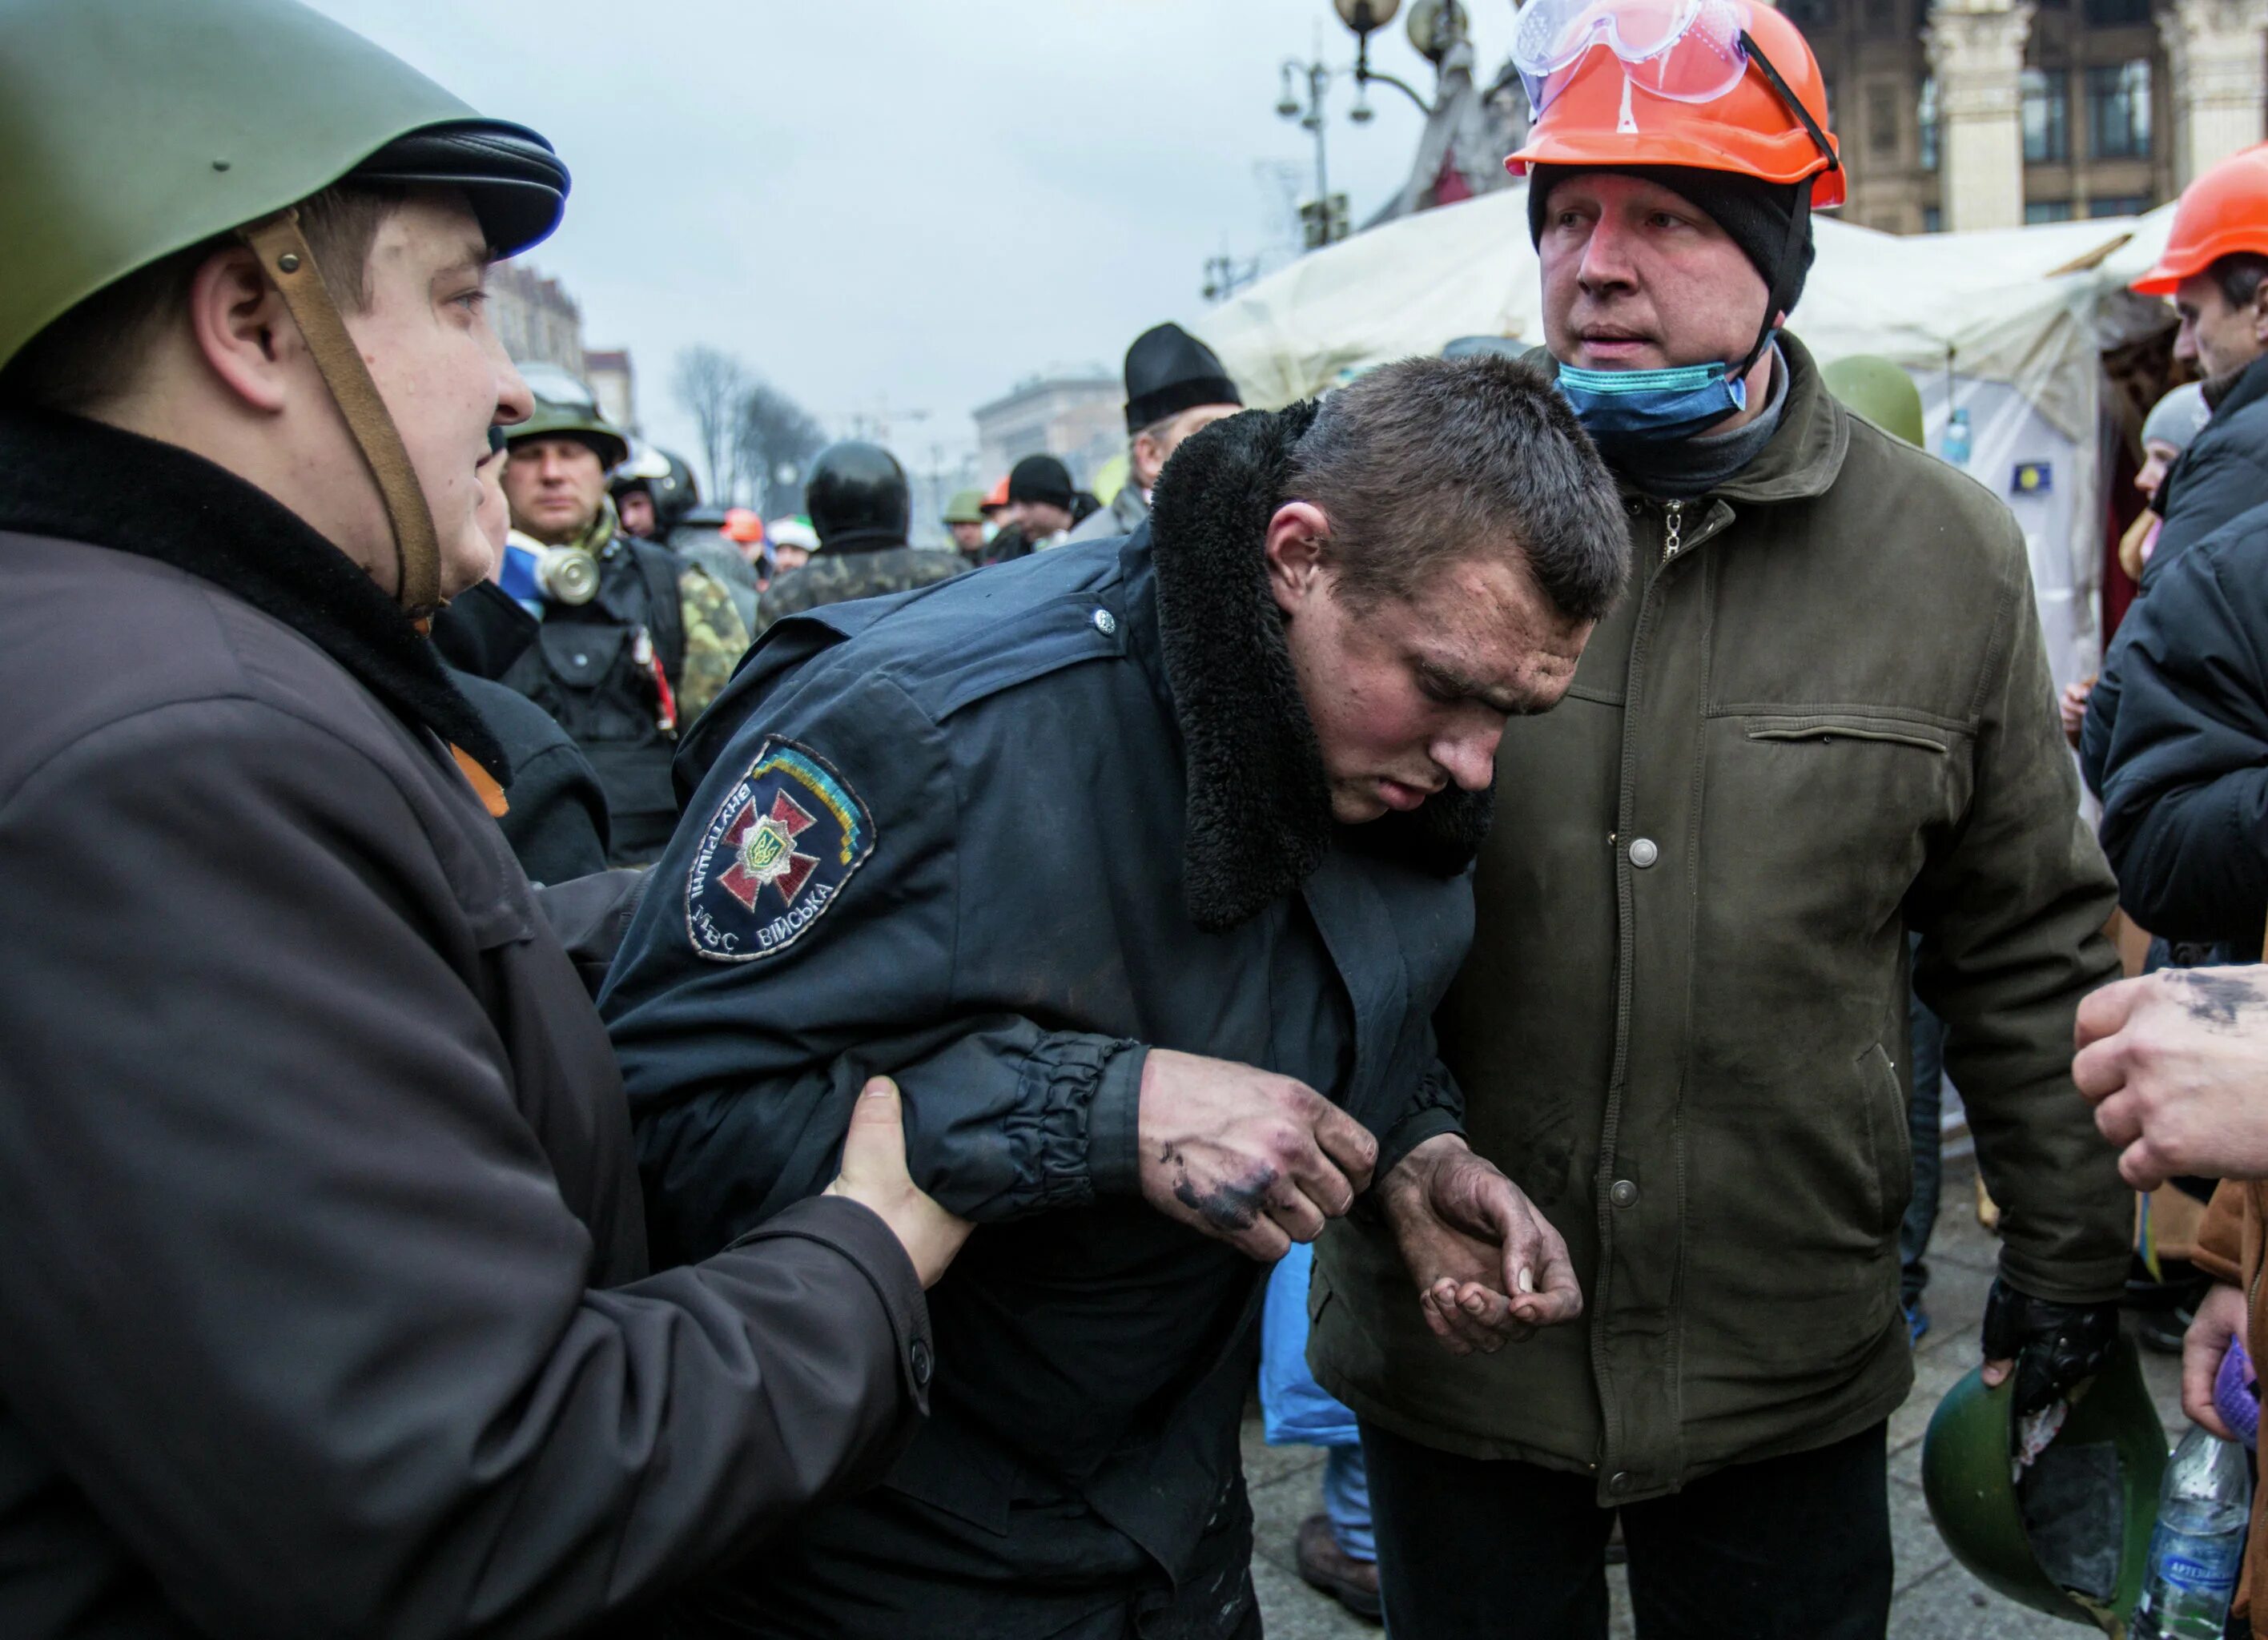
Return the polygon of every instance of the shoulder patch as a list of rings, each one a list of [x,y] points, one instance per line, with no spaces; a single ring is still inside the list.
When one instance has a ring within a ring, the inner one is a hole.
[[[778,954],[799,939],[819,919],[873,849],[875,834],[870,813],[854,791],[823,759],[794,742],[773,736],[765,739],[747,771],[727,792],[696,849],[685,887],[688,940],[696,956],[718,962],[743,962]]]

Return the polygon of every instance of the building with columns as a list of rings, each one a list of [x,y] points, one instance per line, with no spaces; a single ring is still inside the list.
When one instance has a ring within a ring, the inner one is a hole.
[[[2268,98],[2268,0],[1781,0],[1780,9],[1803,28],[1821,62],[1850,185],[1845,219],[1895,232],[1984,228],[2138,212],[2171,199],[2196,172],[2262,137]]]

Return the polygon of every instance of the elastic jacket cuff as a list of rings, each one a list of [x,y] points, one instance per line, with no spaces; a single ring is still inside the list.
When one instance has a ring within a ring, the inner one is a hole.
[[[893,1333],[902,1379],[913,1407],[925,1416],[929,1411],[928,1391],[934,1374],[935,1350],[926,1302],[917,1273],[902,1243],[882,1217],[862,1203],[843,1196],[821,1196],[797,1202],[730,1243],[727,1251],[745,1248],[767,1239],[792,1237],[819,1243],[841,1254],[863,1275],[882,1305]]]
[[[1012,1145],[1027,1159],[1021,1166],[1027,1194],[1018,1210],[1031,1211],[1086,1205],[1099,1195],[1138,1189],[1138,1150],[1136,1137],[1141,1073],[1147,1050],[1131,1041],[1085,1033],[1051,1033],[1039,1039],[1023,1063],[1016,1102],[1024,1134],[1011,1133]]]

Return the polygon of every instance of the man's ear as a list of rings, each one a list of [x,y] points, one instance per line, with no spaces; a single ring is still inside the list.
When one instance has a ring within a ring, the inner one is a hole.
[[[1320,508],[1301,500],[1281,504],[1270,518],[1263,540],[1270,590],[1279,607],[1287,614],[1294,613],[1300,605],[1327,590],[1328,572],[1324,556],[1331,531],[1329,519]]]
[[[2253,323],[2256,342],[2268,343],[2268,279],[2264,279],[2256,291],[2253,299]]]
[[[273,414],[283,410],[291,387],[291,367],[305,346],[279,292],[268,281],[250,249],[239,247],[215,253],[196,271],[190,286],[189,313],[192,338],[207,367],[249,408]]]

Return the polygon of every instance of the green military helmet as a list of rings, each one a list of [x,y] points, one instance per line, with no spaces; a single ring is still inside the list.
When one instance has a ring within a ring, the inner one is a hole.
[[[1845,406],[1886,431],[1918,448],[1925,446],[1923,412],[1919,393],[1904,370],[1888,359],[1869,354],[1843,357],[1822,367],[1822,377],[1830,392]]]
[[[571,437],[591,446],[609,471],[627,461],[630,451],[627,437],[608,419],[588,385],[561,367],[534,360],[520,366],[520,372],[534,398],[533,415],[506,430],[506,441],[513,445],[533,438]]]
[[[947,525],[962,524],[982,524],[985,521],[982,509],[983,496],[982,491],[972,488],[954,492],[945,508],[941,521]]]
[[[1996,1389],[1984,1386],[1980,1370],[1971,1370],[1939,1403],[1924,1439],[1921,1470],[1926,1504],[1940,1535],[1961,1563],[1990,1588],[2032,1609],[2122,1637],[2144,1581],[2160,1486],[2169,1459],[2165,1435],[2132,1342],[2121,1338],[2106,1369],[2083,1386],[2056,1437],[2018,1483],[2014,1473],[2018,1433],[2013,1377]]]
[[[344,179],[456,187],[464,190],[498,255],[522,250],[556,226],[568,187],[567,173],[544,139],[519,126],[486,118],[371,41],[291,0],[0,0],[0,236],[8,268],[0,283],[0,367],[57,317],[125,276],[176,252],[266,217]]]

